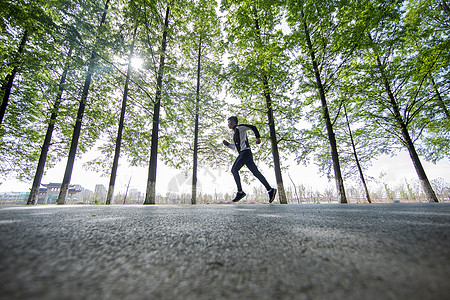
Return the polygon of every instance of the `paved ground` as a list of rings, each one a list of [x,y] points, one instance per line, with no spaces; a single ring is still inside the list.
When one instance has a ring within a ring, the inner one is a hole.
[[[64,206],[0,207],[0,299],[269,299],[450,299],[450,204],[350,204],[346,205],[251,205],[163,206]]]

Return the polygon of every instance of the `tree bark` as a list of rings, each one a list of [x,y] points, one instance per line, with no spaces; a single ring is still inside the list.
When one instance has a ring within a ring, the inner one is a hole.
[[[64,89],[64,84],[65,84],[69,67],[69,61],[72,54],[73,48],[71,47],[69,51],[68,57],[59,83],[58,93],[56,99],[54,103],[47,130],[43,145],[41,151],[40,157],[30,193],[27,203],[27,205],[33,205],[35,204],[44,171],[45,165],[55,123],[57,118],[60,105],[62,100],[62,96]]]
[[[278,196],[281,204],[287,204],[287,199],[285,191],[284,186],[282,175],[281,168],[278,145],[274,120],[273,109],[273,103],[271,97],[271,93],[269,84],[269,80],[266,74],[263,74],[262,78],[263,92],[265,98],[266,104],[268,121],[269,125],[269,131],[271,142],[273,159],[278,191]],[[255,19],[254,19],[257,35],[259,39],[260,43],[262,43],[261,36],[261,32],[259,24],[259,20],[256,9],[254,11]]]
[[[411,138],[406,124],[403,119],[401,115],[400,110],[394,95],[391,88],[390,83],[384,71],[384,69],[374,42],[372,38],[369,33],[369,38],[373,45],[373,50],[376,55],[377,66],[380,72],[381,77],[387,94],[388,94],[389,102],[397,125],[400,129],[404,144],[408,150],[420,182],[427,198],[429,202],[439,202],[425,172],[415,148],[414,144]]]
[[[312,44],[307,25],[304,19],[303,22],[307,43],[309,49],[312,62],[317,85],[321,101],[322,111],[323,117],[325,121],[326,125],[327,133],[330,144],[336,185],[338,196],[340,203],[347,203],[344,185],[339,160],[336,141],[335,136],[329,114],[325,93],[320,76],[320,72],[316,61],[315,54]]]
[[[166,53],[167,39],[170,7],[168,6],[166,10],[165,20],[163,34],[161,49],[161,53],[158,73],[157,76],[157,82],[154,108],[153,119],[152,135],[151,142],[151,148],[148,179],[146,191],[146,195],[145,199],[144,204],[155,204],[156,194],[156,177],[157,163],[158,141],[159,124],[160,114],[160,107],[162,88],[162,80],[164,71],[165,51]]]
[[[277,183],[279,199],[281,204],[287,204],[287,199],[285,191],[284,186],[281,169],[277,138],[276,136],[276,132],[274,120],[272,102],[271,95],[269,91],[268,80],[266,76],[264,76],[263,79],[264,90],[264,94],[266,101],[267,115],[268,119],[270,136],[272,147],[272,152],[274,164],[275,174]]]
[[[288,175],[294,188],[294,191],[298,204],[302,203],[301,202],[300,197],[299,197],[297,192],[297,188],[294,182],[290,176],[289,172]]]
[[[366,200],[367,198],[368,203],[372,203],[370,196],[370,194],[366,183],[362,168],[360,164],[356,149],[356,147],[354,141],[353,136],[348,118],[346,107],[344,102],[343,107],[344,105],[344,111],[345,115],[350,138],[353,151],[353,153],[357,167],[366,195]]]
[[[200,83],[201,61],[201,49],[202,41],[200,36],[198,51],[197,63],[197,82],[196,93],[195,116],[194,140],[193,163],[192,187],[192,193],[191,204],[196,204],[197,186],[197,179],[198,157],[198,146],[199,124],[199,113],[200,91]]]
[[[86,102],[94,70],[96,64],[96,60],[97,56],[94,49],[90,57],[88,69],[87,73],[80,102],[70,147],[68,159],[63,180],[57,202],[57,204],[64,204],[67,194],[73,169],[74,162],[78,144]],[[108,9],[109,1],[111,0],[107,0],[105,6],[103,15],[100,23],[99,30],[105,22]]]
[[[123,203],[123,205],[125,205],[127,200],[127,194],[128,196],[129,187],[131,182],[131,178],[130,176],[129,182],[128,182],[124,198]]]
[[[115,151],[108,189],[106,200],[106,204],[109,205],[112,200],[115,186],[116,174],[117,176],[118,163],[120,155],[122,136],[124,124],[124,120],[126,111],[128,91],[129,89],[129,82],[131,71],[131,63],[133,56],[135,40],[137,30],[137,26],[135,26],[132,43],[130,50],[128,67],[126,77],[124,89],[123,98],[120,117],[118,131],[116,139],[115,147]]]
[[[5,79],[2,85],[1,91],[3,95],[3,98],[2,103],[0,107],[0,125],[2,124],[4,116],[5,116],[6,110],[9,100],[9,98],[11,91],[14,79],[19,68],[18,63],[17,61],[13,62],[14,66],[12,71],[11,74],[8,74]],[[19,59],[23,53],[28,36],[28,32],[29,31],[25,30],[20,43],[18,51],[16,55],[16,59]]]

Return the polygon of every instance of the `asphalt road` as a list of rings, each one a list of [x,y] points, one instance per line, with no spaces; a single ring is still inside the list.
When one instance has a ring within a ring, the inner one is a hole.
[[[342,299],[450,299],[450,204],[432,204],[264,205],[130,206],[68,206],[0,207],[0,299]]]

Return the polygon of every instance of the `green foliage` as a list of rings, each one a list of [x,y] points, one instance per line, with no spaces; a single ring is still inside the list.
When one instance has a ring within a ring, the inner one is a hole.
[[[449,15],[441,1],[423,0],[410,0],[407,4],[408,9],[405,15],[405,40],[409,54],[417,62],[412,76],[417,83],[421,85],[421,89],[430,99],[431,104],[425,113],[419,117],[424,130],[420,137],[419,152],[433,163],[450,155],[450,116],[449,112],[450,100],[448,93],[450,86],[450,56],[447,50],[450,46],[450,42],[448,38],[450,31]]]
[[[178,168],[189,168],[192,164],[193,127],[196,108],[196,89],[197,51],[200,37],[202,41],[201,91],[200,102],[200,163],[217,166],[220,162],[220,156],[215,157],[213,149],[217,149],[217,124],[223,121],[223,102],[216,96],[220,91],[217,80],[220,69],[220,28],[215,11],[215,3],[211,1],[192,2],[174,1],[171,7],[171,13],[163,83],[158,151],[161,159],[168,165]],[[129,102],[126,114],[122,149],[130,164],[134,166],[148,166],[148,153],[150,146],[153,106],[156,82],[156,72],[158,68],[160,52],[159,46],[162,33],[162,25],[165,6],[164,2],[133,1],[128,3],[120,18],[130,21],[117,26],[116,31],[120,30],[129,45],[132,26],[125,26],[130,23],[138,26],[137,41],[135,47],[135,55],[144,61],[142,69],[132,69],[129,95]],[[118,114],[116,114],[116,122],[111,123],[103,137],[107,140],[98,147],[104,155],[89,163],[89,167],[105,174],[109,174],[117,129]],[[115,78],[116,86],[123,86],[123,72]],[[116,94],[121,96],[123,92],[121,87]]]
[[[295,124],[300,118],[300,108],[291,94],[294,83],[293,75],[290,69],[290,58],[287,52],[282,26],[283,22],[283,11],[280,1],[223,1],[222,10],[227,12],[224,26],[229,63],[223,75],[230,95],[238,100],[230,112],[240,118],[240,122],[254,124],[260,129],[262,141],[260,149],[255,152],[255,158],[273,166],[273,160],[271,154],[272,149],[269,132],[267,125],[267,109],[265,95],[265,89],[271,96],[275,122],[278,146],[281,152],[287,151],[298,144],[295,140],[296,132]]]
[[[298,97],[305,99],[297,104],[304,107],[306,123],[301,130],[298,139],[303,142],[293,150],[298,162],[308,163],[311,155],[322,173],[327,175],[329,179],[335,177],[332,156],[330,135],[326,130],[326,122],[323,103],[321,103],[320,93],[323,93],[333,132],[332,136],[336,139],[339,156],[339,163],[344,176],[354,175],[359,177],[356,167],[354,155],[343,107],[345,105],[350,115],[352,132],[363,167],[368,165],[370,160],[377,155],[381,147],[372,136],[372,131],[361,124],[361,117],[357,115],[359,105],[354,95],[355,91],[352,81],[348,76],[352,60],[357,56],[356,49],[362,38],[363,32],[362,26],[353,20],[354,4],[348,1],[287,1],[287,20],[291,33],[285,37],[293,54],[293,68],[298,77]],[[317,72],[314,67],[313,63],[317,64]],[[314,62],[311,59],[314,54]]]
[[[442,38],[443,29],[438,26],[439,22],[426,22],[422,24],[420,15],[426,15],[426,4],[413,1],[406,3],[398,3],[397,1],[378,3],[369,0],[365,5],[365,15],[361,21],[366,24],[366,37],[361,43],[359,52],[362,59],[355,60],[353,78],[360,89],[359,94],[365,101],[364,110],[368,122],[374,122],[391,138],[391,142],[400,145],[407,145],[405,138],[400,132],[399,122],[404,122],[413,141],[427,158],[437,160],[448,155],[447,139],[449,128],[443,108],[448,106],[447,99],[440,101],[437,93],[444,95],[449,86],[445,78],[448,71],[449,62],[443,49],[448,47],[448,41]],[[400,114],[396,117],[392,104],[391,98],[386,91],[386,82],[390,85]],[[439,133],[442,139],[436,139],[436,126],[440,126]],[[432,14],[438,19],[441,13],[438,9]],[[436,85],[433,84],[434,77],[439,78]],[[429,146],[435,144],[434,148]]]
[[[95,36],[95,28],[99,16],[103,11],[103,4],[95,5],[87,4],[82,1],[33,1],[26,4],[20,2],[8,3],[2,15],[2,21],[5,26],[2,32],[2,41],[8,36],[14,37],[8,41],[17,44],[24,30],[29,31],[24,53],[19,62],[13,60],[4,62],[3,78],[14,64],[19,64],[19,72],[15,79],[12,92],[2,127],[2,140],[0,144],[0,155],[2,168],[1,177],[14,177],[29,180],[34,173],[48,122],[59,88],[59,83],[64,67],[69,70],[63,93],[62,102],[47,163],[50,167],[66,155],[73,128],[74,118],[80,97],[85,65],[91,51],[92,40]],[[111,85],[103,85],[103,88],[93,88],[90,99],[95,99],[95,109],[88,109],[85,115],[86,126],[80,142],[79,153],[86,152],[95,143],[104,126],[110,101],[100,101],[111,89]],[[102,36],[100,36],[98,52],[104,61],[110,57],[104,52],[106,44],[102,47]],[[110,72],[109,64],[99,64],[98,74]],[[15,57],[8,51],[11,47],[1,50],[2,56]],[[77,54],[68,58],[69,47]]]
[[[170,106],[165,106],[166,115],[162,142],[167,145],[161,154],[164,161],[170,166],[188,169],[192,168],[196,114],[198,115],[199,123],[199,132],[198,157],[199,168],[203,165],[216,166],[223,164],[224,160],[224,155],[216,150],[221,146],[220,138],[223,133],[224,122],[226,118],[224,114],[225,105],[224,100],[217,96],[222,90],[219,80],[221,68],[220,60],[222,56],[221,35],[219,20],[216,14],[217,3],[213,1],[200,1],[196,3],[190,1],[182,17],[190,21],[183,23],[182,31],[177,33],[179,51],[181,55],[177,56],[177,73],[173,74],[173,80],[169,83],[172,100]],[[197,100],[197,80],[199,80],[199,96]],[[200,78],[197,72],[200,62]]]

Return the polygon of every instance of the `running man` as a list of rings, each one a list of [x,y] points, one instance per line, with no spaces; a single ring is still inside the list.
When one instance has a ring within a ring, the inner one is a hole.
[[[269,199],[269,204],[274,201],[277,190],[271,187],[265,178],[260,172],[254,162],[246,131],[251,130],[254,132],[256,139],[256,144],[260,144],[261,142],[259,131],[254,125],[238,124],[238,117],[234,116],[228,118],[228,127],[234,131],[233,140],[233,145],[224,139],[223,144],[231,149],[236,149],[238,152],[238,156],[231,169],[233,175],[237,186],[238,191],[235,198],[234,197],[233,202],[237,202],[247,195],[243,192],[239,173],[239,171],[245,164],[257,179],[258,178],[268,191]]]

